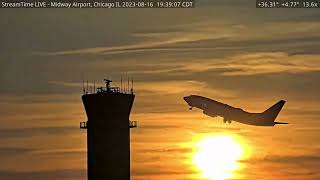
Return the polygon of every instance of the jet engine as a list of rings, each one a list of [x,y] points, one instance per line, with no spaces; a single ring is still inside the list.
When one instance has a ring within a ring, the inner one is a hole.
[[[223,117],[223,122],[226,123],[228,122],[230,124],[232,121],[230,119],[224,118]]]

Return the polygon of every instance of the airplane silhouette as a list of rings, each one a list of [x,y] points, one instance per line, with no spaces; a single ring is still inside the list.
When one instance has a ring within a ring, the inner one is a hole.
[[[231,123],[231,120],[241,123],[249,125],[260,126],[273,126],[277,124],[289,124],[285,122],[275,122],[275,120],[285,103],[285,101],[281,100],[277,103],[268,109],[263,112],[259,113],[253,113],[247,112],[239,108],[236,108],[220,102],[204,97],[196,95],[191,95],[183,98],[187,102],[190,107],[189,109],[192,110],[193,106],[202,110],[204,114],[211,117],[216,117],[218,116],[223,117],[224,124],[225,122]]]

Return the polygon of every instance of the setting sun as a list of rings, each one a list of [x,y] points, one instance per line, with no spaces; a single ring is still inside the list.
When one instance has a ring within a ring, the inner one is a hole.
[[[193,162],[196,166],[201,172],[201,176],[210,180],[222,180],[233,177],[233,171],[237,170],[241,165],[237,162],[244,154],[244,149],[239,141],[231,136],[223,135],[221,136],[213,136],[207,137],[201,140],[197,144],[197,150],[193,157]]]

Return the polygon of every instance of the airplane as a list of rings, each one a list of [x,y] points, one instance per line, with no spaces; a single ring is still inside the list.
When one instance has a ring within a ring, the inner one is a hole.
[[[183,98],[187,103],[191,107],[188,109],[192,110],[193,107],[203,110],[203,114],[212,117],[216,117],[218,116],[223,117],[223,121],[224,123],[228,122],[229,124],[233,121],[231,120],[241,123],[249,125],[260,126],[273,126],[277,124],[289,124],[285,122],[275,122],[275,120],[285,103],[285,101],[281,100],[263,112],[259,113],[253,113],[247,112],[239,108],[236,108],[226,104],[201,96],[195,95],[191,95]]]

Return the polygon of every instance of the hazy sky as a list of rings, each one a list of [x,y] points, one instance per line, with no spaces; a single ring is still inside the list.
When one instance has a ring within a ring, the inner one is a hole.
[[[86,179],[86,140],[85,131],[79,129],[79,122],[84,121],[86,117],[81,100],[82,89],[81,84],[83,78],[101,83],[103,78],[110,76],[119,85],[120,75],[134,77],[136,97],[131,118],[138,121],[139,128],[131,130],[132,180],[158,180],[162,179],[179,180],[187,179],[200,180],[201,177],[190,160],[194,153],[194,144],[199,137],[221,134],[234,136],[241,139],[242,145],[248,148],[248,157],[240,162],[242,168],[237,170],[232,179],[279,179],[315,180],[320,179],[319,169],[320,165],[320,98],[319,94],[320,90],[320,11],[316,9],[256,9],[254,0],[197,0],[195,9],[0,9],[0,118],[1,122],[0,135],[0,179],[9,180],[28,179],[37,180],[48,179],[71,180]],[[207,118],[198,110],[190,112],[182,97],[191,94],[199,94],[254,112],[263,111],[279,100],[284,98],[287,102],[277,121],[289,122],[289,125],[269,128],[261,127],[252,127],[236,123],[224,124],[221,118]]]

